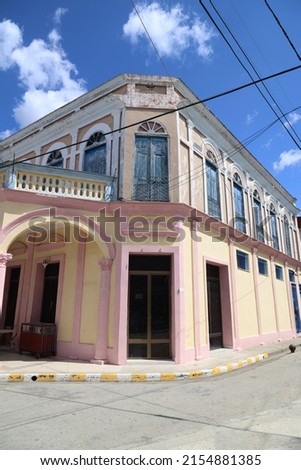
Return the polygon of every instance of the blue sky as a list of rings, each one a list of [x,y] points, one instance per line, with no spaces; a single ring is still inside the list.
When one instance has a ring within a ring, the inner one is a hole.
[[[0,12],[0,140],[29,124],[38,118],[121,73],[134,73],[168,75],[181,78],[201,100],[255,80],[300,64],[301,44],[300,24],[301,0],[202,0],[204,4],[239,57],[242,64],[236,58],[198,0],[97,0],[51,0],[47,2],[32,0],[1,0]],[[301,208],[301,187],[299,182],[301,173],[301,69],[265,82],[266,88],[254,86],[205,103],[209,108],[297,200],[297,206]],[[272,8],[285,32],[286,36],[267,6]],[[282,119],[283,125],[278,118],[285,113],[288,120]],[[152,40],[154,47],[144,29],[143,24]]]

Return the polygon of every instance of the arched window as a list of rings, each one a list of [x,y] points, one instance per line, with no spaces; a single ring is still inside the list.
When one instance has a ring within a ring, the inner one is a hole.
[[[139,126],[137,134],[135,138],[135,150],[133,188],[133,199],[140,201],[169,201],[168,169],[168,158],[167,137],[164,129],[162,125],[155,121],[147,121]]]
[[[146,121],[139,126],[138,131],[138,132],[157,133],[165,133],[165,131],[162,125],[159,123],[155,121]]]
[[[206,157],[206,178],[207,200],[207,211],[209,215],[217,219],[221,219],[220,196],[219,183],[219,176],[217,166],[217,160],[212,151],[208,149]]]
[[[286,252],[288,256],[292,256],[291,243],[290,238],[290,234],[289,223],[288,219],[286,215],[284,215],[284,230],[285,246]]]
[[[276,212],[275,208],[273,204],[271,204],[270,207],[270,223],[272,243],[273,248],[279,250],[279,243],[278,236],[277,221]]]
[[[244,194],[242,186],[242,182],[240,177],[238,173],[233,174],[233,181],[234,203],[234,212],[235,216],[234,223],[234,227],[242,232],[246,232],[246,224],[244,206]]]
[[[63,167],[63,159],[61,151],[58,150],[54,150],[56,151],[52,151],[49,155],[46,164],[47,166],[56,167]]]
[[[90,137],[87,142],[84,154],[83,171],[106,175],[106,156],[107,152],[106,145],[106,141],[103,133],[99,132],[94,132]]]
[[[263,225],[262,216],[261,205],[260,196],[257,190],[255,189],[253,193],[253,207],[254,229],[254,234],[256,239],[262,242],[264,242],[265,241]]]

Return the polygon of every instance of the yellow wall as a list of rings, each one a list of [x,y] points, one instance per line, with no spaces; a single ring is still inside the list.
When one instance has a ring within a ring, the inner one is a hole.
[[[77,262],[78,246],[74,242],[73,244],[66,244],[63,250],[65,254],[65,267],[63,275],[63,289],[61,311],[58,328],[58,339],[62,341],[72,341],[72,337],[73,319],[75,307],[76,284],[77,274]]]
[[[268,269],[268,275],[266,276],[258,273],[258,292],[260,307],[262,334],[267,334],[276,331],[276,318],[275,314],[274,301],[272,281],[272,275],[275,275],[271,271],[269,260],[261,256],[259,257],[267,261]]]
[[[99,249],[95,243],[88,243],[86,246],[86,250],[83,285],[83,293],[81,311],[80,342],[89,344],[93,344],[95,341],[97,329],[98,318],[99,300],[100,298],[101,268],[98,263],[100,256]]]
[[[292,328],[291,321],[291,315],[289,307],[289,302],[291,302],[291,298],[287,299],[287,291],[285,279],[285,270],[283,270],[284,277],[282,281],[275,279],[276,297],[277,306],[278,310],[279,326],[280,331],[284,331],[288,330]]]
[[[235,255],[234,261],[235,263],[236,287],[236,299],[232,299],[237,302],[239,336],[242,338],[246,338],[259,335],[258,334],[257,310],[253,276],[252,255],[249,251],[238,246],[237,248],[249,255],[249,271],[245,271],[236,267],[236,248],[234,249]]]
[[[228,244],[226,240],[222,240],[223,237],[222,233],[220,236],[217,232],[206,232],[203,230],[199,230],[197,233],[198,238],[201,238],[202,240],[198,242],[199,249],[202,255],[208,257],[228,263],[229,259],[229,251]]]

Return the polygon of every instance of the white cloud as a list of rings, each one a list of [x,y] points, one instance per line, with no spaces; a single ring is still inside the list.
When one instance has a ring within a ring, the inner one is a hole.
[[[265,149],[270,149],[271,147],[271,143],[272,145],[273,140],[271,137],[264,145],[263,143],[263,147],[267,148]]]
[[[301,120],[301,115],[297,112],[292,112],[287,115],[287,121],[289,121],[285,123],[285,126],[288,127],[288,124],[289,123],[290,125],[294,125],[296,123]]]
[[[255,119],[258,115],[258,113],[259,112],[255,111],[252,113],[248,113],[246,117],[246,124],[249,125],[253,123]]]
[[[213,52],[210,42],[215,33],[206,24],[197,19],[192,19],[184,13],[181,5],[177,4],[169,10],[165,9],[157,2],[153,2],[149,4],[143,2],[136,5],[136,7],[144,24],[144,27],[134,9],[130,14],[127,22],[123,27],[124,36],[130,40],[133,45],[138,44],[139,40],[147,38],[147,34],[144,28],[146,28],[161,57],[180,57],[183,52],[192,47],[196,50],[198,55],[203,58],[209,58]]]
[[[13,51],[21,46],[22,40],[22,33],[18,25],[9,20],[5,20],[0,23],[0,70],[6,70],[12,66],[14,62],[11,56]]]
[[[57,8],[54,15],[54,21],[56,25],[58,25],[62,22],[61,21],[62,16],[68,12],[68,9],[66,8]]]
[[[35,39],[28,45],[23,45],[22,32],[19,26],[9,20],[5,20],[0,25],[0,63],[4,71],[13,66],[17,68],[19,81],[25,91],[21,99],[13,109],[13,114],[19,126],[23,127],[81,95],[86,92],[85,81],[76,78],[77,72],[75,65],[68,60],[66,54],[61,45],[61,36],[55,28],[49,33],[47,40]],[[64,9],[57,9],[54,16],[56,24],[60,22],[62,15],[68,10]]]
[[[8,130],[1,131],[0,134],[0,141],[3,140],[11,135],[15,132],[15,130],[11,130],[7,129]]]
[[[294,166],[300,163],[301,163],[301,150],[297,149],[290,149],[292,150],[282,152],[279,157],[278,161],[274,162],[273,164],[273,168],[278,171],[282,171],[283,170],[287,167]]]

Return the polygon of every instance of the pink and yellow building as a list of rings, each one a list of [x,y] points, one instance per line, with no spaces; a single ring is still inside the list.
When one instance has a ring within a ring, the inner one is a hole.
[[[167,77],[136,75],[120,75],[0,142],[0,195],[1,199],[0,244],[0,330],[13,329],[13,348],[18,349],[21,324],[25,322],[55,323],[57,328],[56,350],[59,356],[124,365],[130,358],[169,359],[181,364],[208,356],[213,348],[242,348],[294,338],[301,332],[300,314],[299,275],[301,266],[296,201],[202,103],[181,80]]]

